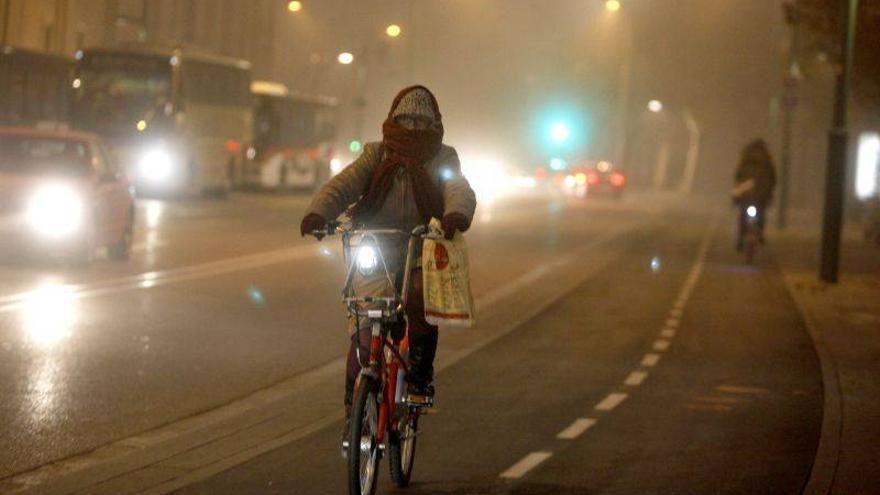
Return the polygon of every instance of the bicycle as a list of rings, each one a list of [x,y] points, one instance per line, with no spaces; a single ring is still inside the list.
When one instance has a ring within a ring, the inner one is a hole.
[[[319,237],[342,234],[344,256],[348,266],[343,296],[349,315],[357,319],[366,318],[370,323],[371,333],[368,362],[364,365],[358,348],[358,358],[363,365],[355,384],[348,441],[342,444],[348,461],[349,494],[368,495],[375,493],[379,463],[385,451],[389,452],[391,478],[398,487],[404,488],[409,484],[414,464],[419,417],[434,404],[431,398],[416,400],[407,396],[404,377],[408,372],[408,333],[396,343],[390,336],[391,329],[403,316],[408,296],[416,242],[428,238],[440,238],[439,233],[430,231],[426,226],[419,226],[409,233],[394,229],[358,230],[343,227],[340,222],[331,222],[325,229],[313,231],[312,235]],[[380,247],[379,238],[385,236],[409,236],[401,286],[399,291]],[[385,297],[360,297],[355,293],[353,282],[357,271],[366,276],[375,275],[381,267],[391,290]]]
[[[762,243],[761,238],[762,234],[761,229],[759,215],[763,215],[763,211],[760,211],[758,207],[753,204],[749,204],[741,214],[745,215],[745,231],[743,234],[743,248],[747,264],[753,263],[758,246]]]

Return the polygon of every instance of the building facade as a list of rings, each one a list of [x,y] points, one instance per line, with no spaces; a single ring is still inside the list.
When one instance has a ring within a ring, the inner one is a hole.
[[[285,4],[277,0],[0,0],[0,44],[60,54],[71,55],[81,47],[102,46],[126,43],[141,43],[162,46],[188,45],[223,55],[251,60],[256,77],[273,79],[273,40],[276,30],[275,24]]]

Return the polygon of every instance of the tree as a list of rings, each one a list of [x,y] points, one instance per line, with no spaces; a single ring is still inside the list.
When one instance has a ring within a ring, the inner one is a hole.
[[[880,105],[880,64],[876,64],[880,57],[880,0],[861,0],[859,5],[858,22],[855,44],[853,74],[853,97],[862,105],[869,105],[875,115],[874,120],[880,119],[876,115]],[[804,28],[809,35],[809,42],[799,47],[799,57],[823,54],[836,63],[840,59],[839,34],[841,19],[841,0],[796,0],[786,6],[787,21],[798,28]]]

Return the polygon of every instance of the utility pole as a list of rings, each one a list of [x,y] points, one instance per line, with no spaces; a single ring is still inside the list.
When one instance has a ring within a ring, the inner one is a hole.
[[[829,143],[827,159],[825,197],[821,254],[820,280],[829,283],[838,283],[840,246],[843,215],[848,140],[847,125],[847,106],[852,63],[854,41],[858,9],[858,0],[840,0],[841,10],[841,29],[840,62],[836,77],[835,100],[832,124],[829,134]]]
[[[791,2],[783,4],[786,20],[790,30],[789,46],[784,85],[782,135],[780,165],[779,202],[777,212],[777,227],[781,230],[786,228],[789,202],[791,167],[793,123],[794,112],[797,105],[798,65],[797,57],[799,12],[796,5]]]
[[[2,24],[2,39],[0,39],[0,46],[5,46],[8,44],[10,19],[11,1],[13,0],[3,0],[3,9],[2,13],[3,17]]]

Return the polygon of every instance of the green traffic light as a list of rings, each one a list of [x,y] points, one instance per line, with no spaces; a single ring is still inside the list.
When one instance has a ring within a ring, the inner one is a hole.
[[[362,143],[358,140],[352,140],[349,145],[349,148],[352,153],[356,153],[362,150]]]

